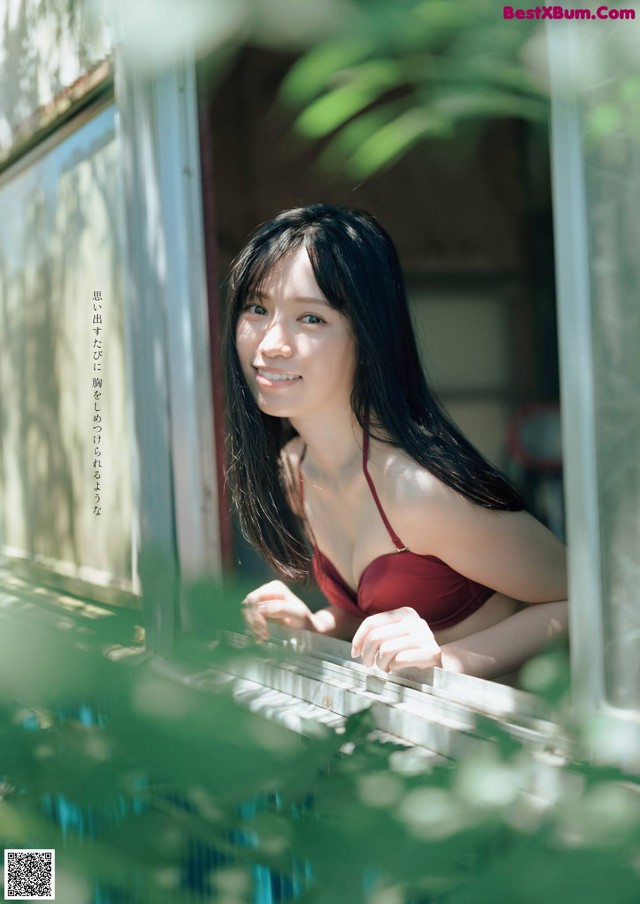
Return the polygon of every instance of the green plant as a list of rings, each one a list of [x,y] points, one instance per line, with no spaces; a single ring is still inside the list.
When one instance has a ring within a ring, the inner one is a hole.
[[[560,900],[570,904],[594,904],[603,900],[632,904],[637,898],[640,839],[640,801],[635,780],[616,769],[577,761],[551,768],[489,720],[478,719],[476,734],[485,743],[460,761],[426,764],[402,746],[372,739],[374,723],[369,710],[348,719],[341,735],[317,727],[308,737],[299,736],[237,705],[226,688],[199,680],[205,667],[223,673],[230,659],[252,654],[220,639],[187,642],[174,664],[130,647],[136,623],[133,614],[112,612],[98,620],[68,616],[52,625],[34,608],[12,612],[5,606],[0,646],[0,739],[3,798],[0,802],[0,831],[5,847],[56,847],[59,873],[68,904],[91,900],[153,904],[273,900],[380,904],[524,904]],[[561,708],[559,690],[566,667],[561,653],[552,652],[548,663],[530,669],[530,678]],[[217,609],[235,610],[238,591],[209,588],[208,598]],[[534,793],[539,769],[546,775],[547,794]]]

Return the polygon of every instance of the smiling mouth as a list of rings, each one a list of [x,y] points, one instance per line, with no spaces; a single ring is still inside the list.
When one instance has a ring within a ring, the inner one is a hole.
[[[258,377],[260,377],[271,382],[293,382],[301,379],[300,375],[272,371],[262,368],[256,368]]]

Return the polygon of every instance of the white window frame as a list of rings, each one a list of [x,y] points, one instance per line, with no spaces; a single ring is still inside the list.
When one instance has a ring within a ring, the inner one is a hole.
[[[140,548],[139,563],[148,645],[158,652],[170,652],[180,631],[198,629],[196,615],[189,608],[183,591],[188,582],[220,575],[221,561],[212,397],[210,379],[207,304],[194,60],[185,59],[157,74],[146,74],[130,65],[125,56],[115,49],[115,80],[125,199],[126,300],[134,429],[138,453],[136,467]]]
[[[565,490],[569,543],[569,575],[572,696],[575,713],[587,730],[594,727],[591,755],[634,770],[640,768],[640,712],[612,706],[606,698],[605,611],[598,485],[595,380],[593,352],[594,327],[591,306],[592,290],[589,268],[588,211],[578,88],[584,57],[580,30],[551,24],[547,29],[552,95],[552,173],[558,307],[563,443],[565,466]]]

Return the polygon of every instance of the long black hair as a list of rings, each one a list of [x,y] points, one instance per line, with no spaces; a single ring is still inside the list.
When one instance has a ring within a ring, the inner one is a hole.
[[[302,520],[293,513],[286,494],[291,485],[281,448],[296,434],[288,420],[263,413],[257,405],[242,372],[236,348],[236,325],[248,297],[258,292],[275,265],[288,254],[302,247],[306,248],[317,284],[330,305],[349,319],[355,340],[356,367],[351,397],[352,410],[364,431],[372,421],[384,435],[376,437],[401,449],[448,486],[476,504],[491,509],[516,511],[524,508],[522,497],[506,478],[479,453],[452,422],[430,390],[423,371],[411,321],[399,260],[393,241],[375,218],[366,212],[317,204],[285,211],[256,230],[231,267],[223,347],[228,420],[227,477],[243,533],[283,578],[298,579],[309,576],[310,556]]]

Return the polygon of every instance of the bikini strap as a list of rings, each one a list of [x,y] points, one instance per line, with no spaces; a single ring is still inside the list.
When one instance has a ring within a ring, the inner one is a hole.
[[[366,428],[363,435],[363,471],[372,495],[384,524],[395,546],[397,552],[402,552],[407,551],[407,548],[398,536],[394,531],[383,509],[372,479],[369,473],[367,465],[368,461],[369,439],[368,431]]]

